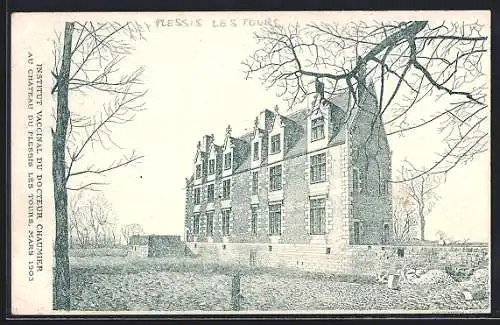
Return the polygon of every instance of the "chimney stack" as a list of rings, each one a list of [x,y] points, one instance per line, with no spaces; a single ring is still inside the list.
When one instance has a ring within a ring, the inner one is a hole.
[[[201,149],[203,152],[207,152],[210,146],[214,141],[214,135],[212,134],[210,135],[204,135],[203,138],[202,145],[202,149]]]

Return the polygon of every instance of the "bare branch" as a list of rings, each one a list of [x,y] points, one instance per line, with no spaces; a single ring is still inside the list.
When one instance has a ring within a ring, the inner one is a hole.
[[[91,167],[89,167],[85,170],[74,172],[69,175],[70,176],[75,176],[85,174],[95,174],[99,175],[128,165],[133,163],[143,158],[145,156],[138,156],[133,152],[129,157],[125,157],[117,161],[112,162],[109,166],[110,167],[103,168],[99,168],[95,169]]]
[[[349,95],[349,107],[344,109],[349,117],[355,106],[362,111],[367,111],[358,104],[363,100],[358,94],[362,91],[376,96],[377,116],[373,121],[367,143],[378,137],[378,130],[388,128],[388,135],[402,135],[406,132],[424,127],[434,127],[441,136],[445,149],[439,154],[441,159],[426,168],[425,173],[445,173],[460,163],[465,163],[484,150],[487,139],[487,130],[485,130],[486,86],[476,86],[482,81],[486,84],[485,75],[482,70],[483,58],[487,50],[486,43],[487,37],[481,34],[482,26],[476,23],[446,22],[433,27],[428,21],[388,22],[370,24],[365,22],[353,22],[342,25],[333,23],[283,26],[266,26],[254,35],[259,47],[243,62],[246,79],[257,74],[265,87],[279,89],[277,95],[284,98],[291,109],[311,95],[315,95],[314,80],[320,79],[324,85],[324,92],[332,98],[346,91]],[[461,100],[457,103],[443,104],[428,116],[419,113],[418,105],[426,98],[434,97],[436,101],[444,99],[445,94],[452,102],[456,97]],[[365,79],[373,82],[380,91],[378,95],[368,88]],[[379,126],[380,121],[384,121],[383,126]]]

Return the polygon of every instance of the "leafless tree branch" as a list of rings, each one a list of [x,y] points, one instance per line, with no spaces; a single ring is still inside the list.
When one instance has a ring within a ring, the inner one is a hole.
[[[315,94],[314,79],[320,79],[324,84],[325,92],[330,98],[348,92],[350,99],[349,113],[359,100],[358,89],[366,90],[366,82],[360,79],[362,70],[366,69],[366,78],[371,80],[377,88],[378,117],[383,121],[388,135],[400,135],[425,127],[433,127],[442,138],[443,151],[438,153],[439,159],[425,169],[423,173],[445,174],[459,164],[466,163],[485,150],[488,139],[487,120],[486,82],[483,70],[484,55],[487,51],[487,37],[483,35],[483,27],[479,23],[447,22],[434,26],[426,21],[374,22],[353,22],[345,24],[326,23],[284,26],[280,25],[266,26],[254,34],[258,48],[243,62],[246,79],[257,75],[265,87],[278,89],[277,95],[283,98],[291,108],[305,101],[308,96]],[[443,102],[429,117],[420,112],[421,104],[428,98]],[[381,121],[374,117],[374,126]],[[375,131],[367,141],[376,135]]]

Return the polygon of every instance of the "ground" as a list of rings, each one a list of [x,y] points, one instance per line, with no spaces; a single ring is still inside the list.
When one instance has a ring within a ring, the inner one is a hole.
[[[191,257],[167,258],[134,258],[122,256],[108,256],[78,257],[72,256],[71,264],[72,310],[130,311],[229,311],[231,306],[231,285],[232,277],[239,272],[241,276],[241,292],[243,296],[241,310],[246,311],[275,311],[282,310],[305,311],[326,310],[339,312],[381,310],[429,311],[465,310],[469,312],[482,310],[487,311],[490,302],[486,299],[466,301],[457,283],[422,285],[403,284],[400,290],[389,289],[386,285],[366,277],[332,275],[297,272],[285,270],[240,267],[232,265],[207,264]]]

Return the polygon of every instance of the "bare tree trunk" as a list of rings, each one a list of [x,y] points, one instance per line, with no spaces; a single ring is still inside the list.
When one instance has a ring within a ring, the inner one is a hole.
[[[68,93],[71,58],[72,37],[74,26],[74,22],[66,22],[65,26],[64,43],[63,53],[61,67],[57,82],[57,109],[56,130],[52,132],[53,140],[53,165],[52,169],[54,188],[55,212],[56,225],[55,254],[54,291],[54,309],[59,310],[70,310],[70,276],[69,272],[68,239],[68,223],[66,177],[66,163],[65,158],[66,142],[66,138],[70,113],[68,106]]]
[[[419,211],[420,219],[420,228],[421,234],[420,232],[421,237],[421,241],[424,241],[425,237],[425,216],[423,211]]]

